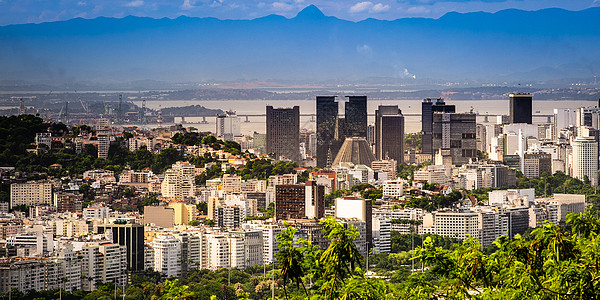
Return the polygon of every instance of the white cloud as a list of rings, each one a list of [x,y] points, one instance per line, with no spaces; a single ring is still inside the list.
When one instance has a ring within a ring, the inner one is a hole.
[[[179,7],[183,10],[189,10],[195,7],[194,4],[195,4],[194,0],[184,0],[182,5]]]
[[[390,9],[390,5],[385,5],[381,3],[376,3],[370,10],[370,12],[377,13],[388,11]]]
[[[350,7],[349,12],[352,13],[359,13],[367,11],[371,13],[379,13],[387,11],[390,9],[390,5],[386,4],[385,5],[381,3],[373,4],[374,3],[369,1],[365,1],[363,2],[359,2]]]
[[[356,48],[358,53],[367,54],[369,54],[371,51],[371,47],[369,45],[365,44],[361,45],[357,45],[357,47]]]
[[[369,1],[364,1],[366,2],[360,2],[350,7],[349,12],[352,13],[358,13],[369,10],[373,5],[373,3]]]
[[[129,7],[139,7],[143,5],[144,5],[144,1],[142,0],[136,0],[129,2],[124,5],[124,6]]]
[[[83,1],[79,1],[78,3],[77,1],[77,6],[86,6],[87,4],[87,3]],[[1,2],[3,1],[0,0],[0,1]]]
[[[431,10],[423,6],[412,6],[414,7],[409,7],[406,11],[407,13],[414,14],[428,14],[430,11]]]
[[[295,6],[282,2],[273,2],[272,5],[273,9],[277,11],[289,11],[293,9],[294,7]]]

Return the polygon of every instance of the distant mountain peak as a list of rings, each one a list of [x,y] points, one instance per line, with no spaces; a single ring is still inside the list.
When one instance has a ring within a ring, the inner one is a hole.
[[[296,15],[295,19],[317,19],[324,18],[325,16],[321,10],[316,6],[312,4],[308,6],[307,6]]]

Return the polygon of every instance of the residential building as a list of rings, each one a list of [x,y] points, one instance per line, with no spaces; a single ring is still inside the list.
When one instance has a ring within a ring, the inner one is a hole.
[[[175,225],[188,225],[190,221],[194,220],[196,219],[197,209],[196,205],[179,202],[170,202],[168,206],[174,210],[174,221]]]
[[[358,197],[350,196],[340,198],[336,198],[335,203],[335,218],[346,219],[356,219],[365,222],[366,230],[366,241],[370,244],[372,241],[372,199],[365,199]]]
[[[165,172],[163,181],[161,185],[161,190],[162,196],[175,199],[184,199],[188,197],[194,197],[195,193],[195,166],[190,164],[189,162],[178,162],[172,165],[172,167]]]
[[[41,204],[53,204],[53,199],[52,184],[49,182],[43,182],[45,181],[36,182],[30,181],[25,183],[15,183],[11,184],[10,193],[10,205],[11,209],[18,205],[24,205],[29,206]]]
[[[96,282],[107,283],[113,283],[118,286],[122,286],[127,277],[127,254],[126,247],[109,241],[99,241],[97,242],[88,242],[83,245],[81,250],[82,262],[81,272],[82,282],[82,290],[91,291],[97,289]]]
[[[144,224],[153,224],[156,226],[164,228],[170,228],[174,227],[175,223],[175,209],[171,207],[159,206],[144,206],[143,220]]]
[[[181,277],[181,243],[175,236],[159,234],[153,239],[152,244],[154,251],[154,270],[162,274],[167,277]]]

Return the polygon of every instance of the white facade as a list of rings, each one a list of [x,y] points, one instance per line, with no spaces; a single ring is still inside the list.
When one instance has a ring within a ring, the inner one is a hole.
[[[372,229],[373,233],[373,237],[374,249],[376,253],[389,253],[391,250],[391,224],[389,220],[383,219],[373,218],[373,225]]]
[[[83,218],[86,219],[102,219],[109,218],[110,214],[109,215],[110,210],[108,207],[100,206],[98,207],[88,207],[83,209]]]
[[[216,117],[216,128],[215,133],[216,137],[225,140],[234,140],[234,137],[241,136],[241,123],[239,118],[234,111],[229,111],[224,115],[220,115]]]
[[[195,166],[190,164],[187,162],[178,162],[173,164],[171,168],[165,172],[165,176],[161,186],[161,192],[163,196],[176,199],[183,199],[187,197],[194,197],[195,193]]]
[[[181,243],[177,238],[172,235],[157,235],[152,242],[152,246],[154,250],[154,270],[163,274],[169,277],[173,276],[177,277],[181,277]]]
[[[583,180],[586,175],[591,183],[595,187],[598,183],[598,144],[593,137],[577,137],[572,143],[572,171],[573,177]]]
[[[109,241],[95,242],[85,243],[82,247],[81,253],[82,259],[81,275],[82,279],[82,288],[87,291],[96,290],[96,282],[110,282],[115,283],[119,286],[122,286],[127,275],[127,256],[126,247]]]
[[[383,197],[386,198],[395,198],[402,197],[403,195],[403,191],[404,185],[408,184],[405,180],[401,179],[396,179],[394,180],[390,180],[386,181],[383,185]]]
[[[222,234],[210,234],[206,236],[207,250],[207,268],[211,270],[217,270],[221,268],[229,268],[230,266],[229,240],[228,237]]]

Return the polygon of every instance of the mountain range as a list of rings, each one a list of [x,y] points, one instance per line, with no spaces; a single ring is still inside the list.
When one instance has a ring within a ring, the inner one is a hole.
[[[0,78],[4,80],[25,80],[57,83],[79,81],[119,82],[129,80],[160,80],[186,82],[204,82],[214,80],[245,80],[302,81],[307,82],[344,80],[348,81],[379,77],[404,82],[427,79],[501,81],[540,81],[567,78],[593,78],[600,69],[600,25],[600,7],[577,11],[547,9],[535,11],[505,10],[494,13],[448,13],[438,19],[408,18],[387,21],[374,19],[352,22],[325,15],[312,4],[292,18],[272,15],[250,20],[222,20],[214,18],[185,17],[156,19],[143,17],[76,19],[47,23],[0,26]]]

